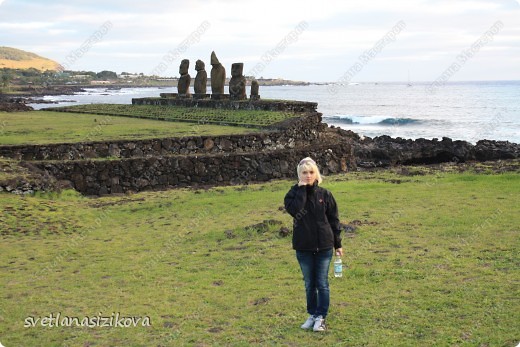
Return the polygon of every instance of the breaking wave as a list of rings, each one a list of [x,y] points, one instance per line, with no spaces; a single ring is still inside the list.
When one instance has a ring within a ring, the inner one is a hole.
[[[367,125],[371,124],[375,125],[392,126],[398,125],[399,126],[418,124],[422,122],[421,120],[410,118],[399,118],[376,116],[367,116],[363,117],[350,115],[336,115],[332,116],[323,116],[325,122],[329,121],[334,123],[349,124],[360,124]]]

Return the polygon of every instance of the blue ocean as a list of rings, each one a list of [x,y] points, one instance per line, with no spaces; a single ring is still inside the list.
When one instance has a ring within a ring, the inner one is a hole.
[[[260,94],[263,99],[286,99],[318,102],[318,111],[323,114],[323,121],[329,124],[353,131],[363,136],[373,137],[383,135],[412,139],[423,138],[429,139],[447,137],[457,140],[463,140],[474,143],[482,139],[506,141],[520,143],[520,81],[498,81],[496,82],[450,82],[432,89],[430,83],[352,83],[345,85],[271,86],[260,87]],[[125,88],[118,90],[92,88],[72,96],[49,96],[44,99],[60,102],[58,105],[68,105],[90,103],[131,103],[131,99],[137,97],[158,96],[161,92],[176,92],[176,88]],[[45,104],[30,104],[36,109],[49,107]]]

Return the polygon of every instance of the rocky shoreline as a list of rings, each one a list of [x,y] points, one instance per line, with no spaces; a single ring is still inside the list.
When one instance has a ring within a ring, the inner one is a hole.
[[[25,104],[37,103],[42,104],[54,104],[55,102],[41,99],[43,97],[49,95],[73,95],[79,92],[85,91],[84,87],[80,86],[34,86],[26,86],[18,89],[17,93],[0,93],[0,111],[7,112],[18,112],[33,111],[32,107]]]
[[[24,101],[20,100],[20,101],[15,100],[3,101],[0,100],[0,112],[23,112],[35,110],[30,106],[26,105]]]
[[[0,100],[6,100],[20,98],[37,97],[41,97],[49,95],[73,95],[76,93],[85,91],[84,87],[85,88],[90,88],[90,86],[71,85],[63,86],[29,86],[31,85],[18,88],[16,93],[10,93],[4,94],[0,93]]]
[[[368,137],[362,138],[356,133],[339,128],[331,127],[328,131],[343,137],[352,139],[356,164],[360,168],[389,167],[399,165],[421,165],[436,164],[448,162],[461,163],[473,161],[479,162],[516,159],[520,159],[520,144],[512,143],[508,141],[480,140],[474,145],[465,141],[455,140],[445,137],[441,140],[435,139],[430,140],[422,138],[416,140],[390,137],[386,135],[372,138]]]

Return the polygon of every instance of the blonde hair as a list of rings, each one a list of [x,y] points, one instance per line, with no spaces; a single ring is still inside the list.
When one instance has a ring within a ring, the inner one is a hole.
[[[301,180],[301,176],[302,172],[306,170],[308,171],[312,171],[316,172],[316,178],[318,182],[318,184],[321,184],[323,180],[318,167],[317,166],[316,162],[311,158],[309,157],[305,157],[307,158],[302,159],[298,165],[297,168],[298,179]]]

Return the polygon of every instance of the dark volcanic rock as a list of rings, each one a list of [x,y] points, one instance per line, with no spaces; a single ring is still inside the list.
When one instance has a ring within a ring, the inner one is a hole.
[[[495,141],[483,140],[478,142],[476,146],[464,141],[454,141],[445,137],[440,141],[436,139],[430,140],[421,138],[416,140],[397,138],[392,138],[388,136],[381,136],[374,138],[368,138],[357,140],[354,144],[354,151],[357,165],[361,167],[383,167],[400,164],[404,165],[419,164],[432,164],[446,162],[464,162],[470,160],[486,161],[490,160],[509,159],[519,158],[519,145],[505,141]]]
[[[477,142],[476,146],[472,149],[472,153],[475,160],[482,161],[486,161],[504,159],[515,159],[520,157],[520,144],[517,144],[506,141],[500,141],[482,140]]]
[[[31,111],[34,109],[30,106],[25,105],[25,103],[21,102],[0,102],[0,111],[7,112],[18,112]]]

